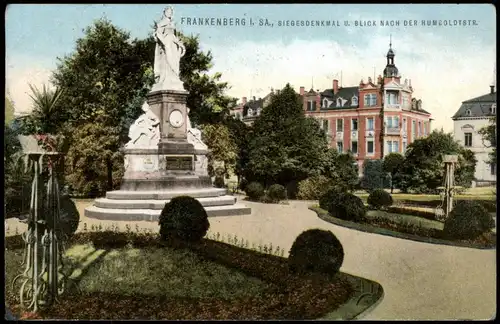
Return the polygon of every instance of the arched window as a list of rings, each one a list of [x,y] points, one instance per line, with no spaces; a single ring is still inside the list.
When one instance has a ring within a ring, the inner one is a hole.
[[[355,95],[352,99],[352,106],[357,106],[358,104],[358,99]]]
[[[496,103],[495,103],[493,104],[492,105],[490,110],[491,112],[491,114],[496,114]]]
[[[328,107],[328,100],[325,98],[323,101],[323,107],[326,108]]]
[[[343,106],[342,103],[342,99],[340,98],[338,98],[337,102],[337,106],[342,107]]]
[[[471,116],[471,110],[469,109],[467,109],[465,113],[466,115],[467,116]]]

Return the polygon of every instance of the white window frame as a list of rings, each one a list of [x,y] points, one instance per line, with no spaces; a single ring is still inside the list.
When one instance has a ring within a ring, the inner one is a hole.
[[[336,119],[336,132],[343,132],[345,127],[344,126],[344,120],[343,118],[340,118]],[[341,128],[343,129],[339,130],[339,123],[337,122],[342,121],[342,126]]]
[[[399,145],[399,141],[392,141],[392,149],[394,150],[391,150],[395,153],[400,153]]]
[[[472,147],[473,141],[473,133],[471,132],[464,132],[464,147]],[[468,145],[467,140],[467,135],[470,135],[470,145]]]
[[[351,130],[354,131],[358,131],[359,129],[359,119],[357,118],[351,118]],[[354,129],[354,121],[356,121],[356,129]]]
[[[367,139],[366,142],[366,155],[370,156],[375,155],[375,150],[376,152],[375,145],[375,141],[372,139]],[[373,145],[373,152],[369,152],[368,149],[368,143],[371,142],[373,143],[372,147]]]
[[[364,97],[364,106],[371,107],[376,106],[377,104],[377,94],[372,93],[370,94],[365,94]]]
[[[387,152],[390,153],[392,153],[392,140],[387,140],[389,141],[386,141]]]
[[[416,120],[412,120],[412,136],[415,137],[416,137],[417,132],[416,128],[417,128],[416,124]]]
[[[366,121],[366,130],[369,131],[374,131],[375,127],[375,121],[373,117],[370,117],[366,119],[367,123]],[[372,128],[369,128],[369,124],[371,124],[369,122],[371,119],[373,126]]]
[[[315,109],[314,105],[315,101],[313,100],[309,100],[307,101],[308,105],[308,111],[315,111]]]
[[[359,150],[359,143],[356,139],[355,141],[351,141],[351,152],[354,154],[358,154]],[[354,143],[358,144],[356,146],[356,152],[353,151],[353,143]]]
[[[337,106],[339,107],[343,107],[342,100],[343,99],[339,98],[337,100]]]
[[[351,105],[353,106],[357,106],[358,104],[358,100],[357,96],[353,96],[351,101]]]
[[[407,118],[403,118],[403,126],[402,124],[404,132],[407,133]]]
[[[322,129],[326,132],[324,133],[329,134],[330,132],[330,120],[328,119],[322,119]],[[325,121],[326,123],[326,131],[325,128]]]
[[[343,153],[344,152],[343,141],[341,140],[336,142],[337,146],[337,150],[339,153]],[[339,150],[339,143],[342,147],[342,150]]]
[[[491,107],[491,112],[492,114],[496,114],[496,103],[493,103]]]
[[[467,116],[471,116],[471,110],[469,109],[467,109],[465,113],[466,115]]]
[[[323,101],[323,108],[327,108],[328,106],[328,100],[325,98]]]

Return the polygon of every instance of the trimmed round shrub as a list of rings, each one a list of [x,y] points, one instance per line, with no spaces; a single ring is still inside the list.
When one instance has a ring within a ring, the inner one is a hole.
[[[289,269],[292,273],[301,274],[313,273],[336,274],[341,267],[344,259],[344,251],[342,245],[335,235],[330,231],[318,229],[311,229],[301,233],[296,239],[291,248],[289,253],[288,262]]]
[[[80,215],[75,203],[71,199],[69,195],[60,195],[60,224],[63,232],[67,237],[71,237],[76,231],[79,225],[80,219]]]
[[[360,221],[365,217],[366,213],[366,208],[363,203],[362,199],[350,193],[343,193],[337,197],[334,201],[330,203],[328,211],[331,216],[341,219],[351,221]]]
[[[445,221],[443,231],[446,237],[456,239],[474,239],[493,228],[495,225],[493,218],[481,204],[475,201],[470,201],[465,200],[461,201],[458,201],[446,220]]]
[[[336,202],[344,192],[343,192],[336,188],[329,188],[319,199],[319,204],[320,208],[321,208],[328,211],[330,208],[331,204]]]
[[[260,183],[256,182],[250,182],[246,187],[246,193],[249,198],[253,200],[259,200],[263,197],[265,192],[264,189],[264,188]]]
[[[162,240],[177,239],[187,242],[199,241],[205,236],[210,226],[207,213],[201,203],[197,200],[188,196],[179,196],[171,199],[169,203],[166,203],[162,211],[159,219],[160,231],[160,236]]]
[[[279,184],[272,184],[268,189],[267,194],[271,200],[271,201],[276,202],[278,202],[286,199],[286,191],[285,187]]]
[[[383,209],[389,207],[393,204],[393,199],[391,195],[389,193],[382,189],[375,189],[373,190],[372,190],[368,197],[367,202],[369,206],[375,209]]]
[[[304,200],[318,200],[333,186],[332,180],[325,176],[321,175],[320,176],[316,176],[308,178],[299,182],[298,185],[298,189],[297,198]]]

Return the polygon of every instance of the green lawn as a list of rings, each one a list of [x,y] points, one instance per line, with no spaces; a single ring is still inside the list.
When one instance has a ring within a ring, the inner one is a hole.
[[[443,222],[436,221],[414,216],[401,214],[391,213],[383,211],[373,210],[368,210],[366,216],[367,218],[373,220],[379,218],[386,219],[397,224],[405,226],[419,226],[419,227],[435,229],[439,230],[443,230],[444,226]]]
[[[350,275],[299,277],[288,272],[287,259],[276,256],[260,253],[207,239],[195,244],[180,243],[174,246],[164,246],[155,234],[145,234],[102,232],[76,233],[66,251],[65,257],[70,276],[68,290],[52,308],[38,313],[32,318],[51,319],[139,319],[166,320],[189,319],[193,320],[214,319],[316,319],[325,316],[350,300],[354,293],[352,283],[353,279]],[[22,270],[23,246],[20,236],[6,238],[5,262],[6,266],[6,303],[16,316],[22,313],[19,303],[20,280],[12,290],[12,281]]]

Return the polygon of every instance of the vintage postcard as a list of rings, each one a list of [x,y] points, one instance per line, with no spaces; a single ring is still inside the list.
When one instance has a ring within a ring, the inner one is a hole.
[[[4,144],[5,191],[4,204],[6,288],[5,319],[166,320],[482,320],[496,317],[496,10],[489,4],[70,4],[10,4],[6,10],[6,72]]]

